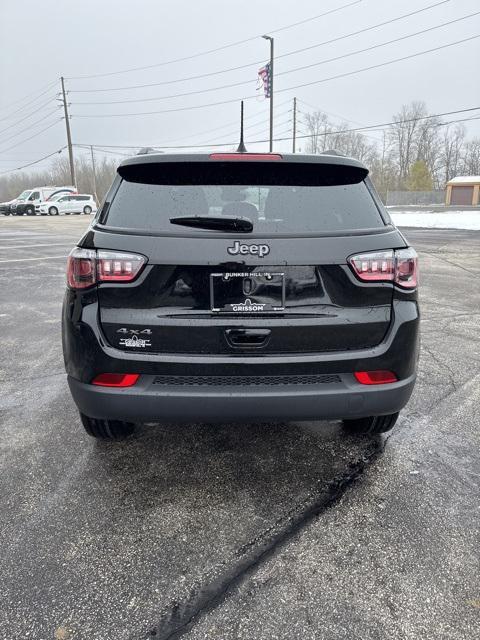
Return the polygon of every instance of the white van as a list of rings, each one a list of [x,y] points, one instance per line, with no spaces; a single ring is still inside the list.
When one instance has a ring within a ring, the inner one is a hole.
[[[96,202],[93,195],[89,194],[69,194],[61,193],[50,197],[48,201],[40,205],[39,210],[41,215],[58,215],[63,213],[67,215],[72,214],[91,214],[97,212]]]
[[[58,193],[76,193],[76,188],[73,186],[45,186],[41,187],[37,187],[23,191],[10,206],[10,213],[13,215],[35,215],[39,210],[40,206],[52,196]]]

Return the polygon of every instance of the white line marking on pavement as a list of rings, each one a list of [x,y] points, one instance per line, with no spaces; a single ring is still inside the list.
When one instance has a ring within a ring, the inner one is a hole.
[[[66,255],[63,255],[59,256],[47,256],[35,258],[12,259],[6,260],[0,260],[0,263],[10,263],[14,262],[33,261],[43,260],[54,259],[58,259],[62,258],[64,259],[68,256]]]
[[[61,242],[57,243],[36,244],[26,245],[3,246],[0,245],[0,251],[7,249],[16,249],[31,248],[37,247],[60,246],[68,246],[69,244],[68,242],[64,242],[60,243]]]

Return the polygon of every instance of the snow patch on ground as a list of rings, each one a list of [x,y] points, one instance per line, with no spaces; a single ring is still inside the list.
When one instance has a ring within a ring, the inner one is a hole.
[[[480,230],[480,211],[473,211],[460,210],[456,211],[436,212],[414,211],[403,212],[397,211],[389,211],[390,215],[397,227],[405,227],[442,228],[476,230]]]

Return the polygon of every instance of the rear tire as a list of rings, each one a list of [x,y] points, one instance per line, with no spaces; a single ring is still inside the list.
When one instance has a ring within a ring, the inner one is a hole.
[[[92,208],[88,205],[84,207],[83,212],[85,214],[91,214],[92,212]]]
[[[347,419],[343,420],[343,427],[346,432],[357,435],[377,435],[391,430],[395,424],[399,415],[399,412],[393,414],[355,419]]]
[[[135,425],[132,423],[116,420],[97,419],[89,417],[81,413],[80,414],[81,420],[86,432],[91,436],[98,439],[115,440],[126,438],[128,436],[134,431]]]

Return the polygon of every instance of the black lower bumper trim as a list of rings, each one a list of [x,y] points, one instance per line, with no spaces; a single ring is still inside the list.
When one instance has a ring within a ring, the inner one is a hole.
[[[351,374],[340,375],[340,381],[332,384],[318,383],[310,384],[233,386],[211,385],[206,386],[172,385],[155,383],[155,376],[143,374],[135,386],[124,389],[101,387],[83,383],[71,377],[68,381],[73,398],[81,412],[93,418],[125,420],[135,422],[161,421],[196,422],[234,422],[280,420],[306,420],[351,418],[390,414],[401,410],[409,400],[415,381],[415,375],[395,383],[385,385],[369,386],[360,385]]]

